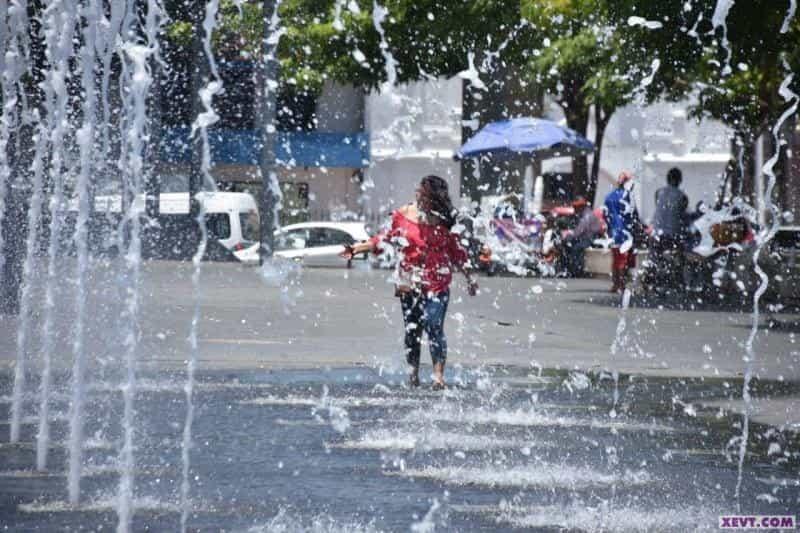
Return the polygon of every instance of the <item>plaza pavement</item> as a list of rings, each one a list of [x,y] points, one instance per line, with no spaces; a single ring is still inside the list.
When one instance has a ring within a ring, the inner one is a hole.
[[[746,343],[753,322],[747,301],[739,309],[691,311],[633,307],[622,312],[618,297],[607,293],[608,281],[601,279],[480,278],[481,294],[470,299],[461,280],[454,285],[446,327],[450,365],[510,365],[532,369],[547,368],[586,371],[614,370],[645,375],[720,378],[741,378],[745,367]],[[387,270],[304,269],[281,284],[266,281],[259,269],[236,264],[205,263],[202,270],[202,291],[198,329],[200,369],[276,368],[361,365],[400,368],[402,323],[398,302],[393,296]],[[139,305],[140,327],[139,359],[144,366],[181,369],[189,355],[188,337],[193,308],[191,264],[159,261],[143,264]],[[753,375],[760,379],[800,383],[800,354],[795,317],[788,315],[763,316],[754,345]],[[101,361],[118,361],[121,350],[119,329],[124,322],[123,295],[114,290],[114,275],[101,265],[93,270],[89,294],[88,351]],[[66,369],[71,363],[71,331],[74,324],[73,279],[66,275],[58,284],[56,364]],[[756,405],[762,421],[778,426],[800,428],[800,402],[792,397]],[[0,316],[0,365],[11,367],[16,356],[17,317]],[[36,354],[43,317],[41,287],[33,289],[32,352]],[[427,350],[423,351],[423,363],[429,365]],[[737,409],[736,401],[725,405]]]

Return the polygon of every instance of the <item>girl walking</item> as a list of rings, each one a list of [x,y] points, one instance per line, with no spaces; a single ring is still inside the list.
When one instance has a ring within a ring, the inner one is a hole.
[[[342,256],[349,259],[355,254],[368,252],[379,254],[387,244],[395,248],[400,256],[395,276],[396,294],[400,299],[404,322],[406,359],[410,367],[409,382],[411,386],[419,386],[420,345],[423,332],[427,334],[434,371],[433,389],[445,388],[444,373],[447,354],[447,343],[444,331],[444,323],[450,296],[450,288],[453,271],[461,271],[467,278],[469,295],[475,295],[478,287],[467,266],[467,253],[459,242],[459,236],[451,231],[455,223],[455,212],[449,195],[447,182],[440,177],[431,175],[423,178],[416,190],[416,203],[405,205],[393,213],[390,229],[362,242],[347,247]]]

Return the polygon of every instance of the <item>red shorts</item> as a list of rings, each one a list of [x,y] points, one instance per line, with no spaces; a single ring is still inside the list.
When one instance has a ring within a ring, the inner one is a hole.
[[[636,257],[635,253],[631,248],[627,253],[620,252],[619,248],[611,248],[612,252],[612,269],[617,270],[623,270],[633,268],[636,266]]]

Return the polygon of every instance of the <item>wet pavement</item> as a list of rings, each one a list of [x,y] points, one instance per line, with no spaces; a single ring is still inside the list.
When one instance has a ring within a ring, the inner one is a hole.
[[[467,298],[459,279],[455,283],[446,325],[450,364],[475,367],[485,364],[587,371],[613,371],[650,376],[736,379],[744,374],[747,341],[753,325],[749,302],[741,301],[738,310],[713,307],[683,311],[660,305],[639,306],[639,301],[623,313],[618,296],[609,295],[607,279],[481,278],[481,292],[476,298]],[[277,283],[258,269],[237,264],[203,264],[199,333],[199,369],[262,371],[266,369],[341,367],[357,365],[394,366],[401,360],[402,328],[400,309],[389,282],[389,270],[303,269]],[[138,361],[140,368],[183,370],[189,354],[188,340],[193,308],[190,264],[165,261],[143,263],[140,297]],[[98,261],[93,264],[88,302],[90,320],[87,326],[86,351],[100,373],[123,366],[119,346],[128,329],[118,285],[118,265]],[[800,349],[796,314],[763,311],[754,345],[753,376],[759,379],[800,383]],[[72,347],[75,323],[72,265],[65,264],[54,311],[53,336],[56,346]],[[42,283],[33,283],[33,309],[28,334],[33,369],[40,369],[44,332]],[[12,368],[16,357],[20,324],[17,317],[0,316],[0,368]],[[797,417],[783,406],[761,402],[755,418],[782,427],[796,427]],[[72,349],[59,353],[53,364],[67,370],[72,364]]]
[[[431,527],[460,531],[655,531],[716,530],[719,514],[738,514],[736,498],[739,420],[700,404],[735,398],[742,386],[734,380],[650,378],[577,373],[528,371],[517,368],[452,369],[449,390],[407,389],[402,375],[380,367],[350,367],[318,370],[224,371],[201,373],[195,394],[189,531],[431,531]],[[121,438],[122,403],[118,385],[95,377],[88,404],[82,504],[76,509],[66,504],[65,449],[67,398],[63,385],[53,401],[53,442],[49,472],[35,473],[35,403],[28,405],[20,445],[8,444],[8,424],[0,424],[0,523],[10,531],[115,530],[114,500],[119,477],[118,457]],[[180,517],[181,441],[186,407],[182,374],[163,371],[140,375],[136,403],[136,503],[134,530],[177,531]],[[741,514],[796,514],[800,503],[800,447],[792,436],[764,426],[751,426],[749,450],[742,478]],[[0,420],[8,420],[10,376],[4,373],[0,390]],[[788,394],[787,385],[768,392],[769,384],[757,383],[764,393]]]

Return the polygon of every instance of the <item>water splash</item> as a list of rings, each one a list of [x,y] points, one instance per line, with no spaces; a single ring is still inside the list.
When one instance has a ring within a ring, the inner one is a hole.
[[[477,90],[485,91],[489,89],[484,82],[480,79],[480,74],[476,68],[474,62],[475,56],[474,52],[468,52],[468,68],[458,73],[459,78],[469,81],[472,87]]]
[[[146,171],[144,162],[145,138],[148,126],[147,99],[153,81],[149,63],[158,50],[154,37],[160,21],[161,6],[153,0],[148,2],[145,33],[146,39],[144,45],[133,40],[122,45],[127,67],[132,69],[130,76],[131,106],[126,108],[132,114],[127,138],[129,151],[127,168],[131,168],[127,183],[132,200],[129,204],[127,216],[131,223],[131,236],[126,258],[126,265],[130,273],[131,289],[126,300],[126,311],[129,327],[125,340],[125,383],[122,388],[123,400],[123,443],[120,455],[120,462],[122,469],[118,490],[118,519],[117,532],[122,533],[130,530],[134,509],[134,403],[136,391],[136,370],[138,354],[138,326],[140,302],[141,238],[140,214],[134,207],[135,201],[143,192]]]
[[[50,143],[52,147],[52,157],[50,162],[49,175],[53,188],[49,211],[50,219],[48,250],[48,261],[44,302],[43,343],[42,350],[43,368],[41,377],[39,419],[37,438],[37,469],[42,471],[46,468],[49,439],[49,424],[48,420],[51,382],[51,363],[55,341],[54,337],[55,291],[56,285],[60,283],[58,272],[61,261],[59,250],[59,244],[64,213],[64,166],[66,156],[64,142],[68,121],[67,115],[68,93],[66,84],[69,67],[68,62],[72,52],[72,40],[75,24],[75,12],[63,3],[53,4],[47,20],[52,26],[46,30],[49,40],[46,56],[53,67],[50,72],[50,82],[54,90],[53,115],[53,129],[50,135]]]
[[[728,38],[728,31],[726,22],[728,14],[733,5],[736,0],[717,0],[714,12],[711,21],[714,30],[721,27],[723,31],[722,41],[722,45],[726,52],[725,65],[722,70],[722,75],[727,75],[731,73],[732,69],[730,65],[730,61],[732,56],[732,52]]]
[[[19,100],[18,95],[21,91],[24,95],[24,89],[21,85],[21,81],[25,68],[25,62],[19,60],[25,55],[22,49],[22,42],[25,37],[23,29],[27,27],[25,19],[25,7],[16,0],[10,3],[4,1],[0,7],[0,24],[4,25],[2,35],[5,41],[0,44],[0,70],[2,74],[2,113],[0,113],[0,228],[2,228],[6,210],[6,194],[11,185],[11,169],[8,153],[8,148],[12,133],[18,131],[20,117],[18,107]],[[0,283],[4,282],[3,276],[5,261],[5,244],[2,232],[0,230]]]
[[[266,524],[262,526],[254,526],[247,530],[248,533],[304,533],[308,532],[321,533],[378,533],[382,530],[377,528],[373,522],[362,523],[354,521],[344,522],[339,521],[328,515],[319,514],[309,518],[299,516],[287,508],[280,508],[276,515]]]
[[[48,137],[52,127],[51,122],[54,93],[53,83],[44,83],[44,95],[45,119],[41,118],[39,110],[35,109],[31,111],[31,118],[37,126],[34,138],[34,155],[31,167],[31,186],[32,192],[28,209],[26,246],[20,302],[19,320],[16,343],[16,363],[14,373],[13,399],[11,408],[10,433],[10,442],[17,443],[20,437],[20,425],[23,407],[23,398],[25,394],[31,307],[31,292],[34,279],[38,230],[42,215],[45,158],[49,148]],[[53,33],[58,30],[53,28],[46,38],[46,49],[55,48]],[[54,24],[51,17],[46,17],[45,24]]]
[[[785,18],[780,31],[782,33],[787,33],[789,29],[790,24],[795,15],[797,7],[797,0],[789,0],[790,4]]]
[[[544,487],[549,489],[556,488],[565,488],[573,490],[585,489],[589,487],[602,487],[620,484],[628,486],[637,486],[651,483],[655,480],[645,471],[625,471],[622,475],[597,471],[589,467],[578,467],[561,464],[551,464],[541,462],[530,465],[500,468],[493,465],[487,468],[473,467],[441,467],[429,466],[418,469],[407,469],[396,474],[403,477],[431,479],[454,485],[481,485],[494,487],[525,488]]]
[[[57,513],[64,512],[69,513],[77,511],[88,512],[107,512],[116,508],[118,503],[113,497],[106,497],[91,500],[78,506],[76,506],[67,502],[59,501],[43,503],[39,502],[22,504],[19,505],[19,511],[26,513]],[[137,508],[142,509],[168,513],[176,511],[175,505],[166,502],[157,500],[150,498],[137,498],[135,502]]]
[[[386,81],[381,89],[390,93],[397,82],[397,62],[390,50],[389,45],[386,39],[383,23],[389,13],[388,9],[382,6],[374,0],[372,18],[374,26],[380,37],[380,49],[385,61]]]
[[[345,407],[349,408],[354,407],[416,407],[426,403],[425,399],[394,397],[361,397],[357,396],[341,397],[333,397],[323,392],[325,406]],[[268,395],[239,401],[238,403],[244,405],[275,406],[321,406],[321,399],[311,396],[302,396],[292,395],[282,396]]]
[[[201,232],[201,238],[192,260],[193,266],[192,278],[193,312],[189,334],[190,354],[186,371],[186,382],[184,388],[186,400],[186,412],[181,449],[182,467],[182,477],[180,495],[180,506],[181,512],[180,525],[181,533],[186,531],[190,507],[189,495],[190,491],[190,451],[192,444],[192,428],[194,413],[194,401],[195,372],[199,356],[198,343],[198,328],[200,316],[200,290],[201,264],[208,242],[208,231],[205,221],[205,207],[200,202],[196,220]],[[210,172],[211,164],[210,146],[207,129],[220,119],[213,107],[213,98],[222,91],[222,83],[218,73],[215,59],[211,47],[211,39],[217,23],[218,1],[212,0],[206,4],[205,16],[203,22],[203,49],[211,71],[211,78],[204,88],[200,88],[199,95],[203,108],[192,127],[192,137],[199,135],[202,149],[201,174],[205,185],[214,185]]]
[[[719,513],[712,513],[706,508],[687,508],[659,510],[627,507],[611,508],[607,503],[596,506],[575,504],[566,508],[555,506],[535,506],[529,507],[510,504],[501,505],[497,511],[497,520],[524,529],[541,529],[576,530],[588,532],[615,531],[628,532],[708,530],[715,531]]]
[[[779,136],[782,125],[797,111],[800,97],[789,88],[795,75],[789,74],[784,79],[779,89],[779,94],[786,103],[793,102],[781,115],[771,130],[776,148],[775,154],[763,165],[763,173],[768,177],[768,181],[764,197],[768,203],[772,218],[770,226],[760,232],[753,254],[752,259],[755,270],[760,279],[760,284],[755,293],[753,299],[752,325],[750,333],[746,342],[745,372],[742,393],[745,408],[742,427],[742,435],[739,446],[738,469],[735,496],[739,510],[741,510],[741,504],[740,500],[744,463],[749,437],[749,422],[753,407],[750,392],[750,385],[754,362],[756,357],[754,346],[758,331],[760,314],[759,303],[761,298],[768,288],[769,278],[758,262],[762,252],[778,231],[781,221],[780,214],[778,208],[772,201],[772,195],[776,181],[776,176],[773,169],[780,157],[781,147],[784,143]],[[784,64],[785,69],[789,70],[788,65]]]
[[[466,424],[532,427],[581,427],[603,429],[608,429],[615,433],[622,431],[662,432],[667,433],[674,432],[675,428],[661,424],[638,421],[626,421],[610,419],[606,420],[591,418],[580,418],[572,416],[555,416],[539,406],[530,408],[520,408],[516,409],[479,407],[475,408],[468,408],[455,404],[441,404],[434,412],[428,412],[424,410],[410,412],[402,419],[406,421],[415,421],[423,418],[429,421],[437,421]]]
[[[406,431],[399,429],[378,429],[366,431],[358,440],[350,440],[330,445],[335,448],[375,450],[418,450],[424,452],[435,450],[474,450],[519,449],[537,447],[542,445],[527,439],[506,439],[491,435],[478,435],[441,431],[435,428],[428,427],[423,431],[416,430]]]
[[[382,95],[387,97],[389,106],[397,110],[395,117],[385,130],[381,132],[379,136],[385,146],[394,148],[394,157],[398,158],[405,154],[418,152],[414,144],[416,138],[413,129],[414,123],[423,112],[422,108],[416,100],[407,96],[396,90],[398,82],[397,61],[392,53],[386,35],[384,24],[389,14],[389,10],[374,0],[372,15],[373,25],[379,36],[379,48],[384,59],[384,67],[386,79],[380,86],[379,90]],[[365,195],[370,185],[374,185],[369,180],[361,184],[362,202],[366,201]]]
[[[448,515],[446,506],[439,502],[438,499],[434,498],[429,509],[421,520],[412,524],[410,530],[411,528],[412,533],[435,533],[438,524],[439,527],[446,527]]]
[[[630,26],[639,26],[643,27],[647,29],[660,29],[664,26],[661,22],[653,20],[648,20],[642,17],[636,16],[630,16],[627,20],[627,24]]]
[[[345,27],[342,21],[341,16],[342,9],[345,3],[345,0],[336,0],[334,6],[334,15],[333,19],[332,26],[335,30],[340,32],[344,31]]]

